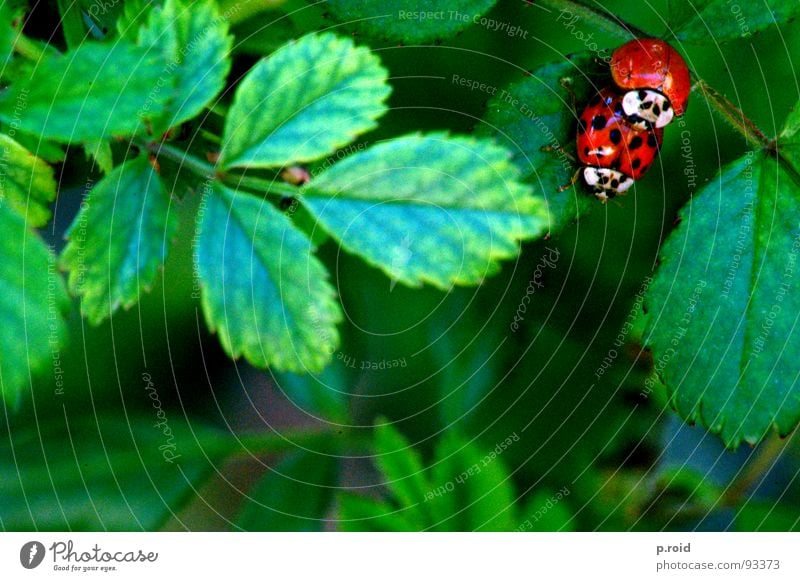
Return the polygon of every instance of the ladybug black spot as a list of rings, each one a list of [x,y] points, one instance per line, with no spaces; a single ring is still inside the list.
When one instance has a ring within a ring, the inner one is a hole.
[[[638,93],[638,95],[639,99],[643,101],[646,99],[647,95],[646,91],[642,90],[641,89]]]
[[[671,104],[669,101],[665,101],[663,105],[663,110],[666,111],[670,110],[671,108]]]
[[[643,142],[642,138],[639,136],[635,136],[630,142],[628,148],[629,146],[629,150],[633,150],[637,149],[642,146]]]
[[[590,151],[589,147],[585,147],[584,150],[584,154],[585,156],[589,156],[590,155]]]
[[[638,169],[641,165],[641,161],[639,158],[635,158],[637,159],[632,160],[631,167],[634,169]]]
[[[614,145],[618,145],[621,140],[621,133],[619,129],[614,129],[610,132],[609,136],[611,141]]]
[[[652,148],[656,148],[658,144],[656,138],[654,134],[650,133],[648,136],[648,146]]]
[[[615,190],[618,188],[620,183],[619,180],[615,179],[611,181],[611,187]]]
[[[608,183],[610,178],[607,176],[603,176],[600,181],[602,184],[606,184]]]
[[[660,115],[661,111],[660,107],[657,104],[653,106],[653,112],[656,116]]]
[[[623,111],[623,109],[621,103],[617,103],[614,109],[614,113],[617,115],[621,115]]]
[[[607,120],[603,115],[596,115],[592,120],[592,127],[597,130],[601,130],[605,127]]]

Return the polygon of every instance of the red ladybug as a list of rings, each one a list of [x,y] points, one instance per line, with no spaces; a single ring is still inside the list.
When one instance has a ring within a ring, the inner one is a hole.
[[[615,50],[612,55],[610,67],[613,80],[617,86],[624,90],[630,90],[624,97],[624,109],[627,115],[639,115],[658,127],[662,127],[671,120],[673,114],[679,116],[685,112],[691,87],[689,70],[685,62],[678,52],[667,43],[659,39],[648,38],[629,41]]]
[[[649,127],[641,128],[632,123],[624,113],[622,105],[623,97],[616,89],[608,87],[601,90],[589,103],[580,117],[577,135],[577,152],[579,161],[584,165],[583,173],[584,181],[593,188],[597,197],[604,201],[624,192],[646,173],[658,153],[662,141],[663,129]]]

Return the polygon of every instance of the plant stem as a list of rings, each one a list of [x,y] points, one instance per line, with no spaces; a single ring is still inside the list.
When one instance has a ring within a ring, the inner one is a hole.
[[[725,492],[722,499],[722,506],[736,506],[753,486],[769,472],[791,439],[781,439],[776,434],[763,443],[754,458],[739,474]]]
[[[236,189],[242,187],[264,193],[282,197],[299,197],[300,191],[297,187],[278,181],[243,175],[224,173],[214,165],[177,147],[161,142],[152,142],[139,138],[134,138],[132,143],[156,156],[162,156],[167,158],[184,168],[188,169],[204,179],[221,181]]]
[[[737,107],[715,89],[706,83],[703,79],[699,79],[695,84],[695,88],[701,93],[708,103],[728,121],[746,140],[751,145],[759,149],[769,149],[772,145],[771,141],[756,124],[745,115],[742,110]]]
[[[30,60],[39,61],[44,56],[45,52],[43,48],[37,43],[20,33],[16,38],[14,44],[14,50],[24,57]]]
[[[157,156],[163,156],[178,164],[182,168],[186,168],[203,178],[210,179],[214,179],[218,177],[215,166],[181,149],[162,142],[150,142],[138,138],[134,138],[133,143],[142,148]]]

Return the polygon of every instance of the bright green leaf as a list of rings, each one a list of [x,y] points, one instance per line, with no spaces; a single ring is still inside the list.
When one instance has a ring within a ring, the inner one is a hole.
[[[190,4],[182,0],[166,0],[162,6],[150,10],[148,24],[140,29],[138,44],[158,51],[167,65],[167,71],[175,80],[164,113],[152,121],[154,134],[160,134],[168,129],[196,116],[212,101],[223,88],[231,64],[228,56],[232,43],[232,37],[228,35],[227,21],[222,19],[215,3],[210,0],[201,0]]]
[[[86,153],[87,159],[92,158],[96,166],[102,173],[107,174],[111,172],[113,168],[113,154],[110,142],[105,140],[99,140],[83,144]]]
[[[53,352],[58,350],[65,331],[63,315],[68,306],[67,295],[58,271],[55,257],[38,236],[28,228],[25,220],[6,203],[0,203],[0,229],[3,233],[0,250],[0,318],[4,322],[0,327],[0,344],[3,348],[0,352],[0,393],[7,405],[18,406],[23,389],[29,385],[31,374],[50,368],[52,373]]]
[[[80,212],[75,219],[67,234],[69,241],[62,255],[62,263],[69,271],[69,289],[81,298],[82,313],[94,324],[98,324],[120,307],[128,308],[136,303],[140,295],[151,287],[159,269],[165,260],[168,248],[177,226],[175,211],[170,208],[170,197],[146,157],[140,157],[120,165],[95,185],[85,198]]]
[[[511,162],[508,152],[489,141],[433,134],[428,136],[412,135],[381,143],[365,151],[351,155],[314,178],[304,189],[302,202],[343,247],[383,270],[394,280],[413,286],[426,282],[445,289],[452,284],[476,284],[499,269],[498,261],[516,256],[519,250],[519,240],[533,238],[544,233],[548,221],[543,202],[530,196],[529,188],[519,183],[519,171]]]
[[[236,521],[237,526],[249,531],[292,532],[297,531],[322,531],[325,525],[326,511],[332,499],[336,484],[336,461],[332,456],[299,452],[276,465],[275,469],[270,469],[248,494],[243,508]]]
[[[451,430],[446,434],[437,447],[431,480],[432,493],[426,496],[426,502],[433,513],[437,530],[460,531],[464,530],[497,531],[511,531],[517,527],[517,517],[514,502],[516,496],[510,476],[502,461],[501,455],[509,445],[513,445],[513,439],[505,440],[494,449],[484,449],[479,445],[466,439]]]
[[[57,187],[53,170],[47,163],[33,154],[9,136],[0,133],[0,202],[5,201],[22,216],[27,217],[28,224],[35,227],[40,227],[46,224],[50,217],[49,203],[55,199]]]
[[[324,266],[313,256],[311,242],[282,214],[266,201],[247,194],[238,194],[216,183],[205,195],[198,217],[199,235],[195,258],[202,287],[202,305],[209,326],[218,332],[223,346],[232,357],[244,356],[249,362],[260,367],[270,366],[280,371],[308,372],[322,370],[339,342],[336,324],[342,316]]]
[[[682,41],[715,43],[749,37],[761,30],[786,23],[800,12],[800,4],[795,0],[764,0],[757,2],[732,2],[728,0],[699,0],[692,2],[672,2],[673,9],[670,15],[671,31],[677,39]]]
[[[142,128],[142,118],[158,115],[169,88],[156,90],[159,83],[164,84],[165,65],[157,56],[122,40],[110,44],[87,42],[73,51],[63,54],[49,52],[39,61],[28,77],[13,83],[0,97],[0,120],[15,123],[25,131],[61,142],[75,142],[92,141],[112,136],[131,134]]]
[[[339,512],[338,530],[349,532],[371,531],[380,532],[414,532],[420,530],[406,518],[403,509],[398,509],[382,501],[353,494],[342,494],[338,496]]]
[[[339,22],[353,25],[360,31],[372,37],[411,42],[416,42],[450,36],[476,23],[481,24],[481,16],[494,6],[497,0],[450,0],[443,6],[439,6],[426,0],[384,0],[380,2],[373,0],[329,0],[325,6]],[[504,25],[487,19],[483,25],[488,27]]]
[[[774,425],[782,435],[788,433],[800,421],[800,387],[797,375],[797,361],[800,356],[798,261],[800,250],[800,225],[795,217],[800,213],[800,188],[774,156],[751,153],[725,167],[681,212],[681,224],[664,245],[661,252],[661,266],[646,299],[650,318],[646,339],[653,350],[655,364],[666,384],[674,406],[688,421],[700,421],[733,447],[743,440],[754,444]]]
[[[385,485],[395,499],[404,510],[401,514],[419,530],[428,524],[429,519],[427,511],[423,505],[425,495],[431,490],[419,454],[411,445],[405,437],[382,417],[375,429],[375,461],[385,479]]]
[[[292,162],[307,162],[321,157],[352,141],[355,137],[375,127],[375,120],[386,111],[385,100],[390,92],[386,71],[381,65],[379,59],[366,48],[356,47],[351,39],[326,33],[308,35],[293,43],[286,45],[267,58],[260,61],[246,76],[237,89],[225,126],[220,162],[223,166],[276,167]]]
[[[497,91],[487,105],[486,124],[479,126],[478,133],[492,135],[513,153],[514,162],[520,169],[525,180],[533,186],[535,194],[546,202],[551,218],[549,229],[553,233],[575,220],[596,202],[593,196],[584,190],[579,182],[563,191],[558,190],[563,186],[569,184],[578,168],[570,158],[574,158],[577,117],[570,93],[561,83],[567,83],[575,95],[576,103],[584,102],[593,87],[585,75],[590,70],[591,56],[580,54],[556,63],[543,66],[521,80]]]

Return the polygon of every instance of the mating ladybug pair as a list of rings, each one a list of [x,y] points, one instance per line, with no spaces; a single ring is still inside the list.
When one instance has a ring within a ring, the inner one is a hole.
[[[654,160],[662,143],[663,129],[673,118],[684,114],[690,90],[689,70],[681,56],[667,43],[658,39],[641,39],[627,42],[613,52],[610,67],[614,86],[603,88],[591,100],[579,118],[577,138],[577,152],[584,181],[602,202],[626,191],[645,174]]]

